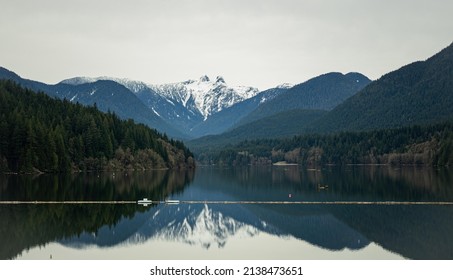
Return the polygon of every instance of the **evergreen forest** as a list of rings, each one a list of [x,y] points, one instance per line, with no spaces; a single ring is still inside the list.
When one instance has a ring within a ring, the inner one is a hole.
[[[102,113],[94,106],[86,107],[79,104],[74,104],[67,100],[54,99],[43,93],[37,93],[21,87],[12,81],[5,80],[0,82],[0,171],[18,173],[53,172],[62,172],[99,170],[190,168],[194,167],[193,153],[180,141],[174,140],[142,124],[137,124],[132,120],[122,120],[113,112]]]
[[[420,165],[433,166],[451,166],[453,162],[453,123],[448,121],[443,123],[423,126],[419,125],[408,127],[389,129],[384,129],[362,132],[344,132],[328,134],[309,134],[282,139],[269,139],[247,140],[235,145],[230,145],[223,148],[215,148],[199,151],[198,160],[204,164],[243,165],[266,165],[281,162],[300,164],[308,166],[358,164]]]

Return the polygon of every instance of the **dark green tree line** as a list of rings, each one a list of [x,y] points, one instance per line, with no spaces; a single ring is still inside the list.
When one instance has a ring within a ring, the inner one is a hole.
[[[23,88],[11,81],[0,81],[0,170],[16,172],[30,172],[38,170],[44,172],[62,172],[80,169],[101,169],[109,167],[114,168],[124,167],[115,156],[120,149],[130,155],[132,159],[128,166],[134,168],[138,165],[142,168],[165,168],[182,167],[189,162],[193,166],[192,154],[180,141],[172,140],[152,129],[142,124],[136,124],[131,120],[122,120],[112,112],[102,113],[95,106],[87,107],[64,100],[57,100],[40,93],[36,93]],[[149,155],[146,166],[141,165],[134,160],[138,154],[147,150]],[[176,157],[180,160],[169,164],[169,159]],[[176,155],[183,154],[183,158]]]
[[[280,161],[286,161],[290,163],[294,163],[311,165],[316,164],[413,164],[444,166],[453,164],[453,122],[446,122],[434,125],[405,127],[394,129],[385,129],[363,132],[344,132],[332,134],[319,134],[295,136],[291,138],[281,139],[267,139],[244,141],[236,145],[232,145],[216,150],[206,151],[198,155],[198,160],[205,164],[217,163],[231,165],[274,163]]]

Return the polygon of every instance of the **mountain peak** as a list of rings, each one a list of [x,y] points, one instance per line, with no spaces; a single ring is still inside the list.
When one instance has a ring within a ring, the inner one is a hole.
[[[217,76],[216,79],[216,83],[220,83],[225,84],[226,83],[223,77],[221,76]]]
[[[200,77],[199,81],[202,82],[209,82],[210,80],[208,76],[206,75],[202,75],[204,76]]]
[[[208,76],[204,75],[198,80],[190,80],[185,82],[160,85],[150,85],[153,90],[160,95],[166,98],[172,102],[176,102],[189,109],[191,113],[196,115],[198,113],[206,120],[208,116],[218,112],[226,108],[230,107],[234,104],[254,96],[260,91],[256,88],[244,86],[228,86],[222,76],[218,76],[211,81]],[[180,116],[175,117],[180,119]]]
[[[453,44],[428,59],[411,63],[384,75],[338,106],[316,124],[316,132],[350,131],[379,129],[432,124],[453,119],[453,89]]]

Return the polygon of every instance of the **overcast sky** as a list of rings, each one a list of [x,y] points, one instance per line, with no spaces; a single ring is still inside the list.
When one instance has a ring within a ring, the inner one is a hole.
[[[453,42],[453,1],[441,0],[242,0],[135,0],[125,1],[103,0],[78,0],[74,1],[52,0],[0,0],[0,65],[9,69],[26,78],[52,83],[75,76],[110,76],[134,79],[156,84],[181,81],[198,78],[205,74],[211,76],[222,75],[228,84],[255,86],[262,90],[287,82],[296,84],[326,72],[360,72],[374,79],[413,61],[426,59]]]

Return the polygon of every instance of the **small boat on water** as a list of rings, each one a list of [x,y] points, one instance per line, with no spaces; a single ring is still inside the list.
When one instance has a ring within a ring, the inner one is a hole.
[[[139,204],[143,204],[141,205],[147,206],[148,204],[152,204],[153,202],[153,201],[146,198],[141,199],[143,200],[138,200],[137,203]]]
[[[156,201],[150,200],[146,198],[144,198],[142,199],[137,201],[138,204],[146,206],[150,204],[158,204],[162,203],[169,204],[178,204],[181,202],[178,200],[174,200]]]
[[[165,203],[168,204],[178,204],[181,202],[178,200],[165,200]]]

